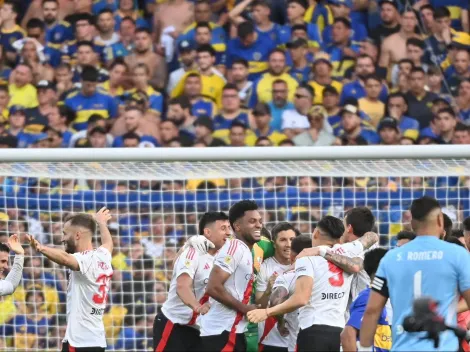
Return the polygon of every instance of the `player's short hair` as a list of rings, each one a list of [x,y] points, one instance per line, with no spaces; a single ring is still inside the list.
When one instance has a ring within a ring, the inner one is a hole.
[[[397,241],[404,240],[409,240],[411,241],[415,239],[416,238],[416,234],[412,231],[399,231],[396,237]]]
[[[122,137],[123,141],[127,139],[133,139],[137,140],[140,144],[141,138],[137,133],[133,132],[128,132],[122,135]],[[137,108],[136,110],[138,110]]]
[[[121,57],[117,57],[119,58],[114,59],[110,65],[109,68],[110,71],[114,69],[115,67],[120,65],[123,66],[128,70],[128,66],[126,62]]]
[[[304,249],[313,247],[312,246],[312,239],[310,234],[301,234],[293,239],[291,245],[291,251],[297,253],[295,254],[300,254]]]
[[[276,224],[271,231],[271,237],[273,242],[275,242],[279,233],[283,231],[287,231],[290,230],[294,231],[294,232],[297,237],[297,233],[295,230],[294,226],[287,222],[282,222],[277,224]]]
[[[93,52],[94,48],[94,44],[90,41],[82,40],[84,41],[79,41],[76,46],[77,46],[77,49],[83,46],[87,46],[91,48]]]
[[[217,56],[216,55],[216,51],[211,44],[202,44],[198,46],[196,50],[197,53],[208,53],[213,57]]]
[[[339,219],[333,216],[327,215],[322,218],[317,224],[317,227],[322,235],[325,235],[333,239],[340,239],[344,233],[344,227],[343,222]]]
[[[297,86],[297,89],[303,89],[307,91],[312,97],[315,97],[315,91],[313,87],[306,83],[302,83]]]
[[[10,248],[4,243],[0,243],[0,252],[3,252],[10,253]]]
[[[464,233],[463,230],[459,229],[453,229],[449,235],[449,237],[453,237],[460,238],[464,237]]]
[[[433,14],[433,18],[435,19],[439,19],[449,17],[451,17],[451,14],[448,8],[444,6],[443,6],[435,9],[434,8]]]
[[[356,207],[351,209],[345,213],[345,222],[347,226],[352,226],[353,234],[358,237],[362,237],[366,232],[372,231],[375,224],[375,218],[370,209],[366,207]]]
[[[234,59],[232,63],[232,68],[233,66],[233,65],[237,64],[242,65],[246,68],[249,68],[249,65],[248,61],[242,58],[236,58],[238,59]]]
[[[222,221],[228,220],[228,215],[224,212],[218,212],[212,211],[214,212],[208,212],[204,213],[199,221],[199,235],[204,235],[204,229],[211,225],[217,221],[221,220]]]
[[[444,230],[446,233],[446,237],[451,235],[452,233],[453,224],[451,219],[450,218],[447,214],[443,213],[444,226]]]
[[[207,28],[211,33],[212,31],[212,29],[209,23],[210,22],[197,22],[196,27],[195,25],[195,30],[196,32],[198,28]]]
[[[464,244],[456,237],[452,236],[446,236],[446,239],[445,237],[444,241],[458,245],[464,248],[466,248]]]
[[[180,105],[182,109],[190,109],[192,105],[191,104],[189,98],[185,96],[178,96],[180,97],[171,98],[168,104],[171,105]]]
[[[103,8],[105,9],[100,10],[97,16],[97,18],[98,18],[102,15],[107,13],[112,15],[114,18],[114,14],[112,10],[108,8]]]
[[[20,11],[19,1],[11,0],[5,0],[4,3],[4,5],[10,5],[12,7],[12,11],[16,14],[18,15]]]
[[[82,227],[88,230],[93,234],[91,235],[95,234],[96,230],[96,223],[92,215],[84,213],[79,213],[77,214],[71,214],[67,216],[64,220],[64,224],[68,222],[70,222],[70,226]]]
[[[52,2],[57,4],[59,7],[59,3],[58,0],[43,0],[42,2],[42,6],[43,5],[48,2]]]
[[[279,48],[275,48],[269,53],[269,57],[267,58],[271,58],[272,55],[276,53],[282,54],[285,58],[286,56],[286,55],[285,51]]]
[[[380,262],[381,260],[389,250],[382,248],[375,248],[375,249],[368,251],[365,253],[363,265],[364,269],[369,276],[370,277],[376,273]]]
[[[448,107],[441,109],[437,112],[437,116],[438,115],[442,113],[446,113],[452,116],[454,119],[457,118],[457,117],[453,109]]]
[[[237,28],[237,34],[239,38],[243,40],[244,39],[248,36],[254,33],[255,33],[255,28],[254,24],[250,21],[244,21],[239,24]]]
[[[425,220],[430,213],[436,209],[441,209],[439,202],[435,198],[428,196],[424,196],[416,199],[412,202],[410,209],[411,215],[413,220],[421,222]]]
[[[426,75],[426,73],[422,67],[416,67],[416,66],[412,68],[410,72],[410,77],[413,73],[417,73],[418,72],[424,74],[422,75]]]
[[[351,29],[352,27],[351,21],[348,19],[344,17],[339,17],[335,18],[333,23],[335,24],[338,23],[342,23],[346,28]]]
[[[462,223],[463,227],[463,230],[466,231],[470,231],[470,217],[468,217],[464,219]]]
[[[232,205],[229,211],[229,221],[232,228],[234,228],[234,223],[245,215],[245,212],[250,211],[258,210],[258,206],[255,201],[251,200],[242,200]]]
[[[237,88],[236,84],[232,83],[228,83],[223,87],[223,91],[230,90],[234,90],[238,92],[238,86]]]
[[[135,35],[137,35],[139,33],[145,33],[149,35],[150,37],[151,35],[151,31],[149,29],[142,27],[140,27],[135,30]]]
[[[26,27],[26,29],[32,29],[39,28],[42,30],[46,29],[45,28],[45,22],[37,18],[32,18],[27,22]]]
[[[367,75],[365,79],[364,78],[365,83],[370,80],[374,80],[380,83],[382,82],[381,78],[376,74],[369,74],[371,75]]]

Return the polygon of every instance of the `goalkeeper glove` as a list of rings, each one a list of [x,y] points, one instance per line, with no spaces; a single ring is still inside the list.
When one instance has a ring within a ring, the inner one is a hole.
[[[206,254],[210,248],[215,248],[215,245],[210,241],[206,238],[203,236],[197,235],[189,238],[186,245],[197,250],[200,254]]]

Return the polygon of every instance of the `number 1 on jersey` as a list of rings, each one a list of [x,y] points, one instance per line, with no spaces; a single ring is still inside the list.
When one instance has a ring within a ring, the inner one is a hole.
[[[328,261],[328,268],[330,272],[334,274],[333,276],[329,278],[329,282],[331,286],[338,287],[342,286],[344,282],[343,270],[338,267],[332,263]]]

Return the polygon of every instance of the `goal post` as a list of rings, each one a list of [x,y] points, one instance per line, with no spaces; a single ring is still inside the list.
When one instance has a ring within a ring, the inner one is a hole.
[[[200,148],[65,149],[35,149],[1,150],[0,155],[0,240],[9,234],[18,233],[23,238],[28,231],[47,245],[60,246],[62,220],[69,212],[93,212],[106,205],[113,215],[110,226],[116,243],[113,261],[115,272],[111,288],[109,309],[104,316],[109,350],[145,351],[151,344],[151,326],[156,312],[164,301],[172,270],[171,265],[178,249],[188,236],[197,234],[197,220],[207,210],[228,211],[231,204],[242,199],[254,199],[260,207],[266,228],[270,229],[279,221],[290,221],[304,233],[310,233],[321,216],[328,214],[342,217],[346,209],[356,206],[369,206],[377,218],[377,228],[383,246],[393,246],[397,232],[410,228],[408,208],[412,200],[425,194],[436,197],[456,226],[470,214],[470,148],[463,146],[430,145],[426,146],[391,146],[312,147]],[[27,249],[25,277],[16,293],[0,302],[0,351],[57,351],[65,329],[66,271]],[[24,329],[28,317],[34,317],[37,329]]]

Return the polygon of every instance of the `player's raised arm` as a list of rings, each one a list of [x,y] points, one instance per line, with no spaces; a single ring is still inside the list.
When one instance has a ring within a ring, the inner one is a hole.
[[[108,221],[112,218],[108,208],[102,207],[94,216],[94,218],[97,223],[99,227],[101,238],[101,246],[105,248],[112,254],[113,248],[113,241],[109,230],[107,225]]]
[[[5,253],[5,267],[3,264],[3,258],[0,258],[0,273],[5,268],[7,268],[8,262],[8,256],[11,248],[15,253],[15,257],[13,265],[10,271],[5,280],[0,281],[0,297],[3,296],[12,294],[15,290],[21,281],[24,262],[24,250],[19,242],[18,237],[15,233],[8,240],[8,246],[0,243],[0,253]]]
[[[52,261],[60,265],[66,266],[68,268],[74,271],[79,271],[80,269],[79,264],[76,258],[72,255],[63,250],[42,245],[31,235],[26,235],[27,238],[33,248],[38,252],[42,254]]]

